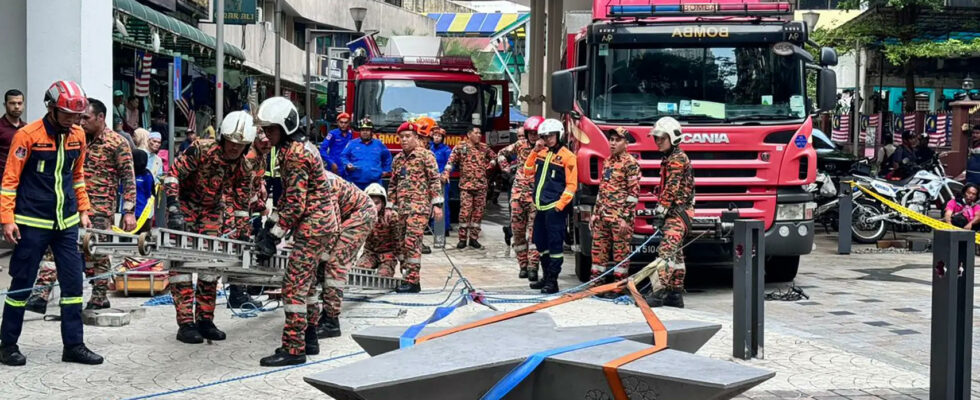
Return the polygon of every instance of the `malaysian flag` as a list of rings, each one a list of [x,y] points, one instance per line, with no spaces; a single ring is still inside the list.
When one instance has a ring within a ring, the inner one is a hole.
[[[174,103],[175,105],[182,114],[183,114],[187,121],[187,132],[196,132],[196,112],[190,108],[190,104],[187,100],[187,98],[182,95],[180,99]]]
[[[149,94],[149,88],[152,65],[152,53],[147,51],[142,51],[137,53],[136,72],[134,75],[135,81],[134,95],[141,97],[147,97]]]
[[[926,117],[926,131],[929,136],[929,146],[934,147],[945,146],[947,141],[948,123],[948,115],[944,113],[939,114],[934,114]]]
[[[865,144],[873,146],[876,142],[876,136],[880,134],[881,130],[881,114],[874,114],[876,115],[866,116],[865,123],[862,136],[865,140]],[[874,136],[869,132],[873,131],[867,127],[873,127],[874,132]]]
[[[845,143],[849,141],[849,136],[850,114],[839,114],[834,116],[832,133],[831,137],[832,141]]]

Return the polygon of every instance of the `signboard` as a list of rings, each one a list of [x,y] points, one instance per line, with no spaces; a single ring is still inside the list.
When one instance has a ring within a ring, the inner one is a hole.
[[[209,12],[207,11],[211,9],[211,0],[177,0],[177,5],[183,10],[185,10],[194,15],[204,17],[208,17]]]
[[[173,91],[174,101],[178,101],[181,100],[182,96],[181,94],[183,85],[181,80],[182,74],[182,61],[179,56],[175,56],[173,61],[174,65],[174,76],[172,80],[173,84]]]
[[[256,0],[224,0],[224,23],[227,25],[244,25],[257,23],[257,11]]]

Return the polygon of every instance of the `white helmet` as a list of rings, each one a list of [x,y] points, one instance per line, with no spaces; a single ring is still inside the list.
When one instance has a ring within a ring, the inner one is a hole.
[[[543,121],[538,127],[538,131],[537,132],[540,137],[544,137],[556,134],[558,135],[558,140],[560,141],[564,138],[565,130],[564,126],[562,122],[556,119],[548,118]]]
[[[284,135],[290,135],[298,129],[299,125],[299,119],[298,112],[294,104],[289,100],[283,97],[272,97],[263,101],[258,108],[257,117],[257,123],[261,126],[279,125],[283,130]]]
[[[244,111],[234,111],[225,116],[220,126],[220,136],[222,140],[227,140],[233,143],[245,145],[250,144],[256,139],[257,129],[254,123],[253,118],[250,114]]]
[[[672,117],[662,117],[656,121],[655,125],[651,131],[650,136],[668,136],[672,145],[678,145],[682,139],[682,128],[680,123]]]
[[[381,185],[377,183],[372,183],[365,188],[365,193],[369,196],[377,196],[382,198],[386,204],[387,200],[387,196],[385,188]]]

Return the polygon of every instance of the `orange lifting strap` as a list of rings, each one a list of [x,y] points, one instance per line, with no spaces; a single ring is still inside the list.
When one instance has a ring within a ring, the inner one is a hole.
[[[525,315],[555,306],[617,289],[625,284],[639,307],[654,335],[654,346],[616,359],[604,364],[603,369],[611,389],[616,400],[629,400],[618,373],[618,368],[626,364],[648,355],[653,354],[667,348],[667,332],[663,324],[650,307],[645,307],[645,301],[640,294],[632,280],[626,279],[619,282],[593,287],[581,292],[566,295],[544,302],[508,312],[417,338],[415,343],[420,343],[459,332]]]

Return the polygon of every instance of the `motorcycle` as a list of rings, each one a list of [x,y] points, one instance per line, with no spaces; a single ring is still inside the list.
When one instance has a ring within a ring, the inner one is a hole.
[[[936,156],[935,158],[912,176],[898,181],[885,180],[871,175],[854,174],[855,182],[879,195],[912,211],[922,214],[927,214],[934,204],[940,211],[962,188],[962,184],[946,176],[944,167]],[[923,225],[882,204],[876,199],[866,194],[858,188],[854,188],[852,218],[852,236],[859,243],[874,243],[882,237],[890,227],[894,230],[904,231],[923,228]]]

